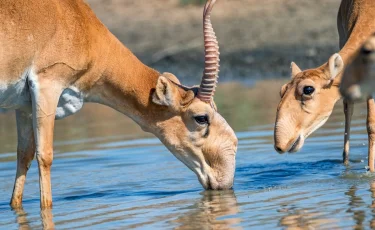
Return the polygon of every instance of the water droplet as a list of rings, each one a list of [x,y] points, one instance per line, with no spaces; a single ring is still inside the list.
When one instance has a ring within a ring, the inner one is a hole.
[[[365,160],[361,160],[361,163],[365,162],[363,161]]]

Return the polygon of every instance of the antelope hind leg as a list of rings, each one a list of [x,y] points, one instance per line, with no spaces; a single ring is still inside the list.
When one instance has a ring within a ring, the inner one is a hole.
[[[35,144],[33,130],[32,120],[32,116],[31,111],[26,111],[16,110],[17,132],[18,137],[17,156],[17,169],[13,191],[13,192],[10,204],[12,208],[21,208],[24,188],[27,172],[30,166],[35,154]]]

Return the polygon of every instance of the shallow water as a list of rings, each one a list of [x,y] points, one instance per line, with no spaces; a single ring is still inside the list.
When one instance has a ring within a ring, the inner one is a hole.
[[[13,187],[16,164],[15,160],[16,134],[13,114],[0,115],[0,199],[0,229],[39,229],[43,228],[72,229],[125,229],[132,228],[173,229],[269,229],[280,228],[323,229],[368,228],[375,227],[375,184],[371,185],[375,177],[366,172],[367,158],[367,139],[365,127],[365,103],[355,105],[351,139],[350,167],[346,167],[341,164],[344,126],[341,101],[337,106],[328,123],[306,140],[303,150],[295,154],[279,155],[273,149],[273,124],[280,82],[262,83],[255,88],[247,89],[235,84],[220,86],[216,99],[219,109],[236,131],[239,141],[234,189],[230,191],[203,191],[194,174],[171,155],[161,143],[151,135],[144,133],[131,121],[118,113],[97,105],[88,106],[78,114],[56,123],[55,154],[52,173],[54,209],[40,212],[37,163],[34,161],[28,174],[25,190],[23,210],[11,210],[8,205]],[[227,99],[230,93],[232,100]]]

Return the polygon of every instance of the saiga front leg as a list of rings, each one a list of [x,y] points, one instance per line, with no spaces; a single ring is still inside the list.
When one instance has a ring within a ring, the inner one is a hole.
[[[33,130],[31,108],[30,111],[26,111],[16,110],[17,132],[18,137],[17,154],[17,170],[16,175],[13,192],[10,204],[12,208],[21,208],[24,188],[27,172],[34,157],[35,153],[35,144]]]
[[[375,108],[374,99],[370,96],[367,100],[367,122],[368,142],[368,164],[370,172],[374,172],[374,161],[375,151],[374,147],[375,141]]]
[[[343,103],[344,105],[345,123],[344,145],[343,156],[343,163],[346,165],[350,164],[349,163],[349,156],[350,142],[349,144],[350,138],[350,128],[354,105],[353,102],[350,102],[344,99]]]
[[[39,172],[40,196],[40,202],[41,208],[47,208],[52,207],[52,198],[50,174],[53,157],[53,136],[55,116],[56,109],[62,90],[59,86],[58,82],[48,79],[48,76],[44,76],[40,75],[38,76],[31,74],[29,80],[29,85],[32,101],[33,125],[36,147],[36,157],[38,162]]]

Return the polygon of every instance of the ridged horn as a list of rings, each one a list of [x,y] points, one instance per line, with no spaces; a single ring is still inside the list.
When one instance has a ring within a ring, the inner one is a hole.
[[[201,100],[205,102],[211,102],[212,98],[214,94],[217,82],[219,70],[219,47],[217,39],[214,31],[212,25],[210,16],[211,12],[216,0],[208,0],[205,5],[203,15],[203,28],[204,36],[205,58],[205,66],[203,75],[199,90],[198,89],[197,97]]]

